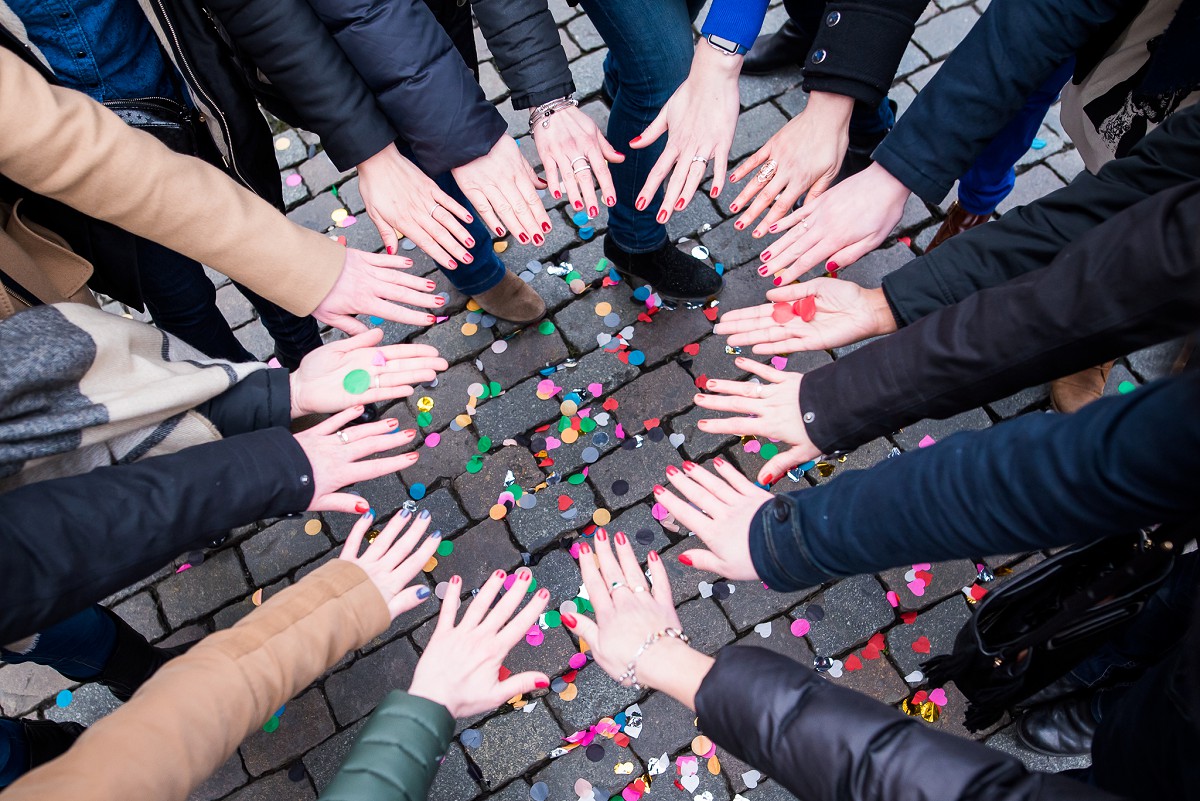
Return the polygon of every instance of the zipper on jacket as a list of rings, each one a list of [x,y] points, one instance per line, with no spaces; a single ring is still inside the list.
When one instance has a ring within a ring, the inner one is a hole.
[[[6,293],[23,305],[31,308],[35,306],[42,305],[38,299],[9,277],[10,276],[4,275],[3,287]]]
[[[220,108],[204,90],[187,60],[175,29],[162,0],[155,0],[155,4],[168,31],[173,47],[181,65],[186,71],[185,78],[190,78],[190,83],[208,104],[217,118],[227,145],[229,164],[230,168],[246,188],[252,186],[248,179],[243,175],[238,167],[231,133],[224,114]]]

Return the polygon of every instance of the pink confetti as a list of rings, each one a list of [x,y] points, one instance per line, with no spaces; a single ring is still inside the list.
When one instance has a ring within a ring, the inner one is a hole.
[[[575,559],[579,559],[579,554],[581,543],[579,542],[574,542],[570,547],[569,551],[572,558]]]
[[[176,573],[181,573],[191,568],[193,566],[189,563],[184,563],[177,568]]]
[[[527,643],[535,647],[540,646],[544,641],[544,633],[537,624],[534,624],[527,633],[525,638]]]
[[[937,688],[929,692],[929,700],[933,701],[938,707],[944,707],[947,705],[948,701],[944,688]]]
[[[387,361],[386,358],[381,350],[377,349],[372,360],[372,366],[386,366]]]
[[[913,569],[917,571],[930,571],[932,566],[931,563],[917,563],[912,565]]]
[[[621,794],[624,801],[638,801],[643,795],[636,790],[632,784],[627,786],[623,789]]]
[[[618,439],[625,439],[626,435],[621,424],[617,424],[614,431],[615,434]]]
[[[588,392],[595,397],[597,397],[602,394],[603,390],[602,384],[593,382],[588,385],[587,388]]]
[[[929,435],[926,435],[919,441],[918,446],[920,448],[925,448],[934,445],[937,441]]]
[[[562,443],[559,439],[552,437],[546,437],[546,450],[548,451],[556,449],[562,445]]]
[[[513,573],[508,575],[505,579],[503,583],[503,587],[506,591],[511,589],[515,582],[517,574]]]
[[[774,368],[778,370],[784,370],[787,365],[787,356],[773,356],[771,359],[771,363]]]
[[[807,634],[810,629],[810,624],[808,620],[804,619],[799,619],[791,623],[790,630],[793,635],[797,637],[801,637]]]
[[[424,441],[425,445],[430,448],[434,448],[440,443],[441,437],[440,433],[435,432],[427,435]]]
[[[293,187],[300,185],[302,179],[300,175],[294,173],[290,175],[285,179],[286,186]]]
[[[562,389],[549,379],[543,379],[537,386],[536,391],[538,395],[548,396],[552,396]]]
[[[512,507],[516,500],[515,497],[511,491],[505,491],[498,496],[497,503]]]
[[[758,453],[761,449],[761,443],[756,439],[750,439],[745,442],[743,446],[746,453]]]
[[[910,592],[914,595],[920,597],[924,595],[925,589],[925,584],[921,579],[917,579],[908,583],[907,586]]]
[[[892,607],[896,609],[899,605],[899,597],[895,591],[888,591],[886,595],[887,600]]]
[[[585,654],[581,653],[576,653],[569,660],[569,666],[572,668],[577,670],[583,668],[587,662],[587,658]]]
[[[349,215],[337,223],[338,227],[343,228],[347,228],[352,226],[358,221],[354,215]]]
[[[661,521],[667,518],[670,513],[661,503],[655,503],[652,507],[652,515],[656,521]]]

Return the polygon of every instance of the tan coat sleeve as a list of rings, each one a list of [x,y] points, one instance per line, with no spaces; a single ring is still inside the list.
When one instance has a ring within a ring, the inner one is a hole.
[[[185,654],[169,662],[124,705],[88,729],[65,755],[25,775],[3,792],[4,801],[151,799],[158,801],[181,801],[232,754],[244,738],[270,718],[273,712],[335,664],[346,653],[385,631],[391,619],[381,594],[357,565],[336,558],[262,605],[235,626],[208,636]]]
[[[51,85],[16,55],[0,47],[0,174],[34,191],[206,264],[296,314],[309,315],[331,289],[342,268],[345,249],[327,237],[293,224],[269,204],[202,160],[174,153],[150,135],[127,126],[118,117],[80,92]]]

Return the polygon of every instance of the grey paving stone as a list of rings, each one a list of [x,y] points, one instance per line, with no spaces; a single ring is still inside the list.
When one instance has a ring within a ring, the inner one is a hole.
[[[495,791],[488,795],[489,801],[527,801],[530,797],[529,793],[531,788],[525,780],[521,779],[516,779],[497,791]]]
[[[546,696],[546,701],[562,722],[567,734],[585,729],[603,718],[615,715],[637,701],[642,693],[631,688],[619,685],[597,665],[593,663],[578,672],[575,682],[579,693],[572,701],[564,701],[554,692]]]
[[[552,799],[575,799],[574,786],[577,780],[583,779],[592,784],[593,788],[602,788],[606,793],[599,794],[595,797],[611,798],[609,794],[618,794],[631,781],[643,773],[643,763],[631,749],[618,747],[612,740],[597,737],[596,741],[604,750],[603,758],[596,762],[590,762],[582,748],[551,761],[547,766],[532,777],[532,781],[546,783]],[[632,775],[617,775],[614,770],[615,765],[629,761],[635,766]],[[529,801],[528,791],[521,801]]]
[[[714,203],[704,191],[698,191],[683,210],[673,213],[666,224],[667,232],[669,240],[676,241],[681,238],[694,236],[699,233],[704,226],[712,227],[720,224],[722,217]],[[715,258],[714,263],[721,259]]]
[[[581,55],[580,47],[570,38],[565,29],[560,28],[558,32],[561,45],[568,61],[572,61]],[[606,126],[602,126],[601,131],[606,130]]]
[[[1013,417],[1034,407],[1044,407],[1049,401],[1049,384],[1025,388],[1007,397],[988,403],[987,407],[996,415],[1005,419]]]
[[[482,469],[476,474],[464,473],[454,480],[454,488],[462,500],[471,519],[482,519],[488,516],[488,512],[507,485],[505,481],[509,472],[513,474],[513,481],[527,491],[531,491],[544,480],[544,475],[535,458],[528,450],[519,446],[506,446],[494,447],[500,443],[494,442],[493,450],[484,458]]]
[[[234,550],[225,550],[216,553],[197,566],[173,575],[158,585],[157,589],[162,609],[168,624],[174,628],[187,621],[200,617],[211,610],[248,593],[249,586],[243,574],[241,565]]]
[[[247,351],[249,351],[258,361],[266,361],[272,357],[274,349],[274,342],[264,327],[257,321],[243,326],[234,331],[235,337]]]
[[[480,357],[488,380],[498,382],[504,387],[513,386],[540,368],[560,363],[570,355],[558,332],[543,334],[534,327],[528,327],[507,341],[507,349],[502,353],[497,354],[490,349],[483,351]]]
[[[647,364],[654,364],[666,359],[677,359],[682,347],[698,340],[711,332],[712,324],[700,309],[688,309],[681,306],[677,309],[672,311],[665,310],[656,314],[651,325],[640,324],[635,345],[645,353]]]
[[[435,432],[429,429],[420,430],[416,441],[421,444],[416,451],[419,456],[418,461],[407,468],[400,475],[401,479],[410,490],[414,485],[419,484],[429,488],[441,479],[451,480],[465,473],[467,462],[478,453],[478,440],[470,428],[465,428],[458,431],[447,429],[439,433],[436,447],[428,447],[425,437]]]
[[[789,118],[793,118],[802,112],[806,106],[808,101],[808,93],[798,86],[786,92],[776,99],[776,102]]]
[[[653,692],[639,704],[643,714],[643,728],[640,736],[632,742],[632,748],[644,761],[661,756],[664,752],[672,756],[687,747],[699,732],[694,723],[696,714],[665,693]]]
[[[929,209],[922,200],[915,195],[910,195],[906,201],[901,219],[896,229],[903,232],[912,231],[929,224],[932,220],[932,215]]]
[[[689,599],[698,597],[698,586],[701,581],[712,581],[712,574],[684,565],[678,561],[678,556],[687,550],[702,547],[703,543],[696,537],[687,537],[669,548],[660,554],[671,587],[673,603],[678,607]]]
[[[1183,339],[1176,339],[1146,348],[1129,355],[1127,360],[1132,371],[1143,381],[1149,381],[1170,375],[1173,366],[1184,344]]]
[[[714,654],[721,648],[734,640],[735,635],[715,599],[701,597],[688,602],[678,607],[677,611],[684,630],[691,639],[691,647],[706,654]]]
[[[1049,157],[1061,151],[1066,145],[1063,139],[1053,130],[1045,125],[1042,125],[1036,135],[1035,140],[1017,162],[1016,167],[1020,169],[1036,163],[1047,161]],[[1041,149],[1033,147],[1040,142],[1042,145]]]
[[[949,653],[952,649],[955,638],[962,626],[971,616],[965,600],[960,596],[949,598],[931,609],[920,613],[911,625],[899,625],[886,633],[890,655],[903,676],[918,669],[920,664],[932,657]],[[915,652],[912,645],[924,636],[929,640],[931,649],[928,654]]]
[[[736,164],[759,148],[787,122],[787,118],[773,105],[765,103],[743,113],[739,117],[729,157],[730,164]]]
[[[909,688],[887,658],[881,655],[874,659],[867,659],[861,655],[861,648],[840,657],[844,662],[852,657],[861,662],[861,668],[856,670],[848,670],[844,663],[842,676],[835,677],[827,672],[818,674],[828,681],[864,694],[882,703],[893,705],[898,703],[909,694]]]
[[[463,311],[413,337],[412,341],[417,344],[431,345],[437,349],[442,358],[453,364],[475,354],[490,346],[494,338],[492,329],[480,328],[471,336],[466,336],[460,331],[466,320],[467,312]],[[466,398],[462,400],[465,405]]]
[[[149,593],[141,593],[113,607],[114,612],[148,640],[153,641],[165,635],[165,630],[160,620],[157,605]]]
[[[350,667],[332,675],[325,681],[325,692],[338,724],[344,726],[370,713],[383,698],[393,690],[406,688],[410,682],[418,657],[412,645],[403,639],[398,639],[353,663]]]
[[[520,554],[511,543],[508,528],[503,521],[486,519],[453,540],[455,548],[451,555],[438,558],[438,564],[432,573],[436,582],[447,581],[456,574],[461,576],[464,590],[469,591],[478,588],[495,571],[499,569],[510,571],[522,564]]]
[[[645,310],[644,305],[632,299],[629,287],[623,283],[615,286],[594,290],[578,302],[571,303],[555,314],[554,319],[559,329],[575,352],[585,353],[598,347],[597,336],[602,333],[614,336],[625,327],[634,323],[639,313]],[[601,303],[608,303],[612,311],[619,316],[619,324],[610,328],[596,312],[596,306]]]
[[[659,523],[654,520],[651,511],[652,505],[648,500],[630,507],[614,518],[607,528],[613,537],[618,532],[625,532],[640,562],[645,565],[650,550],[663,550],[672,543]]]
[[[331,215],[337,208],[343,208],[342,204],[328,192],[317,195],[309,201],[288,212],[287,217],[297,224],[315,231],[322,232],[328,231],[334,224]]]
[[[307,189],[302,182],[298,183],[293,186],[287,183],[288,179],[293,175],[298,175],[297,171],[289,169],[282,172],[281,175],[282,191],[285,208],[289,210],[293,208],[309,198],[309,194]]]
[[[621,447],[591,466],[590,477],[604,506],[612,510],[623,509],[649,496],[655,484],[665,484],[664,468],[671,463],[677,465],[683,460],[678,451],[670,442],[665,434],[657,443],[649,436],[645,436],[640,447]],[[616,495],[612,485],[618,480],[624,480],[628,485],[628,491],[623,495]]]
[[[592,517],[597,507],[597,501],[592,489],[587,484],[573,485],[563,482],[539,492],[537,505],[531,509],[514,509],[506,519],[511,532],[523,549],[529,552],[541,550],[563,534],[581,529],[592,522]],[[571,520],[563,519],[558,506],[558,498],[564,495],[571,499],[578,512]]]
[[[289,130],[281,133],[275,137],[275,153],[278,166],[282,169],[295,166],[305,159],[307,149],[296,132]],[[278,143],[281,138],[288,142],[288,147],[281,150]]]
[[[769,589],[760,581],[736,581],[728,583],[735,587],[736,591],[718,601],[736,630],[742,633],[765,619],[791,608],[813,594],[819,587],[814,587],[791,593],[780,593]]]
[[[157,647],[168,648],[191,643],[197,642],[207,636],[210,632],[209,627],[205,624],[193,624],[177,630],[169,636],[157,643]]]
[[[247,782],[248,775],[242,766],[239,754],[235,753],[230,757],[217,770],[193,790],[189,796],[189,801],[213,801],[226,795]]]
[[[646,433],[645,420],[655,418],[664,419],[691,406],[694,395],[699,391],[692,376],[674,362],[668,362],[662,366],[646,372],[612,395],[620,403],[616,413],[627,434]]]
[[[566,25],[566,29],[582,50],[590,51],[604,46],[604,41],[586,14],[576,18]]]
[[[577,59],[571,65],[571,71],[580,97],[587,97],[599,91],[603,81],[603,63],[606,51],[597,51]]]
[[[46,719],[61,722],[73,721],[88,727],[117,709],[121,704],[106,687],[97,683],[86,683],[73,690],[73,696],[66,708],[51,704],[44,713]]]
[[[0,714],[9,717],[21,717],[34,708],[45,699],[52,699],[61,691],[71,687],[75,684],[50,667],[29,663],[0,666]]]
[[[552,594],[547,609],[556,609],[564,602],[577,596],[582,581],[576,561],[570,555],[568,551],[562,548],[556,548],[546,553],[532,568],[539,587],[546,589]]]
[[[896,74],[898,77],[907,75],[925,66],[929,63],[929,58],[915,43],[910,41],[908,44],[897,68]]]
[[[693,461],[707,463],[713,455],[737,442],[739,437],[732,435],[706,433],[697,426],[698,420],[715,418],[723,415],[696,406],[689,411],[672,419],[670,425],[671,433],[683,433],[686,438],[682,446],[683,454]]]
[[[289,763],[298,755],[308,750],[331,735],[335,728],[326,703],[319,690],[311,689],[297,698],[287,702],[285,711],[276,730],[272,732],[256,730],[243,742],[239,749],[245,765],[252,776],[259,776]],[[265,713],[272,716],[275,709]]]
[[[339,171],[324,151],[322,151],[312,158],[299,165],[297,169],[311,193],[315,195],[343,181],[354,174],[353,170]]]
[[[351,214],[362,216],[365,209],[365,204],[362,199],[359,179],[355,171],[351,170],[343,174],[354,176],[338,186],[338,195],[345,204]],[[367,223],[371,224],[368,218]]]
[[[937,72],[944,62],[938,61],[915,72],[909,75],[906,80],[917,92],[924,88]]]
[[[1016,182],[1013,192],[998,206],[997,211],[1002,215],[1013,209],[1035,201],[1041,197],[1064,186],[1065,182],[1048,167],[1043,164],[1038,164],[1027,171],[1017,176]]]
[[[344,237],[346,241],[346,246],[367,252],[375,253],[383,251],[383,242],[374,223],[365,214],[361,214],[356,217],[356,221],[347,227],[334,229],[330,234]]]
[[[966,6],[938,15],[924,24],[917,27],[912,37],[914,42],[935,59],[945,58],[963,38],[979,18],[979,14],[972,8]]]
[[[1046,161],[1047,165],[1061,178],[1067,182],[1071,182],[1081,173],[1085,171],[1086,167],[1078,151],[1072,148],[1051,156]]]
[[[427,427],[426,431],[443,431],[456,416],[465,412],[469,400],[468,387],[475,383],[486,384],[482,373],[469,360],[452,366],[438,377],[438,385],[432,388],[422,387],[416,388],[413,394],[402,402],[407,408],[409,422],[406,426],[412,426],[419,411],[416,405],[418,400],[424,397],[432,398],[435,403],[431,412],[431,424]],[[388,416],[395,416],[396,412],[389,409]]]
[[[382,645],[395,639],[400,635],[414,631],[417,627],[436,615],[440,610],[440,604],[432,595],[430,598],[398,616],[392,621],[387,630],[364,645],[361,652],[370,652]],[[422,573],[415,578],[412,584],[422,583],[433,591],[435,586],[428,573]]]
[[[760,239],[753,239],[745,230],[739,231],[733,226],[737,218],[731,217],[702,235],[699,240],[710,250],[713,258],[721,260],[727,267],[735,267],[753,262],[757,264],[761,253],[776,239],[777,235],[767,235]],[[726,208],[732,200],[734,194],[724,204]]]
[[[280,522],[251,537],[240,546],[247,568],[255,584],[264,584],[278,578],[298,566],[314,559],[330,550],[331,544],[325,533],[310,535],[305,532],[303,518],[292,518]]]
[[[590,353],[581,358],[576,368],[559,372],[553,376],[557,385],[573,387],[585,387],[591,383],[602,383],[606,395],[612,394],[619,388],[641,374],[641,368],[623,363],[615,354],[597,350]]]
[[[1123,384],[1129,383],[1137,386],[1139,383],[1136,377],[1121,363],[1114,365],[1109,374],[1106,381],[1103,394],[1106,396],[1115,396],[1121,394],[1119,388]]]
[[[960,592],[962,587],[969,586],[975,581],[977,574],[974,563],[968,560],[956,560],[932,564],[929,571],[933,578],[931,584],[923,589],[923,594],[919,596],[914,594],[903,578],[912,569],[912,565],[904,565],[882,572],[879,577],[887,590],[895,591],[899,600],[901,610],[924,609],[942,599]]]
[[[880,288],[883,277],[916,258],[909,248],[899,243],[890,247],[873,251],[846,268],[845,275],[859,285],[871,288]]]
[[[481,790],[480,786],[468,773],[468,763],[459,744],[451,744],[435,776],[428,795],[429,799],[461,799],[465,801],[479,794]]]
[[[849,471],[869,468],[889,457],[893,447],[890,442],[880,437],[859,447],[845,457],[822,460],[817,466],[808,471],[807,475],[818,483],[826,483]],[[827,476],[821,471],[830,472]]]
[[[479,434],[498,442],[515,433],[524,432],[558,417],[558,404],[539,399],[536,394],[536,388],[542,377],[535,376],[509,389],[501,396],[489,399],[479,406],[475,416],[475,424]]]
[[[487,98],[494,103],[504,97],[508,95],[508,89],[495,66],[490,62],[486,62],[479,65],[479,84]]]
[[[806,617],[810,622],[809,641],[818,655],[829,656],[842,652],[866,640],[874,633],[894,620],[895,616],[885,597],[884,590],[872,576],[856,576],[844,579],[798,608],[796,615]],[[812,612],[804,614],[813,604],[824,610],[824,618],[815,622]]]
[[[229,284],[217,290],[216,297],[217,307],[232,329],[252,321],[256,317],[254,308],[238,288],[231,284]]]
[[[400,479],[398,474],[388,474],[375,479],[353,485],[345,490],[359,495],[365,499],[375,511],[377,520],[382,521],[390,517],[403,503],[408,497],[408,493]],[[321,517],[324,521],[328,532],[335,542],[340,543],[344,542],[354,524],[360,519],[360,515],[335,512],[324,512]]]
[[[213,617],[213,623],[215,630],[223,630],[231,627],[253,611],[256,607],[252,600],[253,594],[217,611]],[[290,581],[285,578],[269,586],[262,588],[263,592],[261,599],[264,603],[289,585]]]
[[[304,755],[303,763],[318,791],[322,791],[334,778],[351,749],[360,731],[366,724],[366,717],[343,731],[331,737]]]
[[[738,647],[754,647],[763,648],[791,659],[797,663],[798,668],[812,669],[814,654],[804,638],[795,636],[790,628],[794,618],[785,615],[766,621],[761,621],[758,625],[770,623],[770,630],[766,637],[753,628],[734,643]]]
[[[293,782],[289,778],[285,770],[254,782],[228,797],[226,801],[308,801],[315,798],[315,794],[311,786],[307,781],[299,782]]]
[[[739,99],[743,109],[753,107],[764,101],[778,96],[799,85],[803,77],[802,68],[798,65],[793,65],[765,75],[740,75],[739,80]],[[763,142],[776,132],[775,131],[767,130]]]
[[[502,663],[514,674],[530,671],[540,671],[551,677],[561,674],[571,669],[568,661],[578,650],[574,640],[562,626],[543,630],[544,639],[541,645],[534,646],[523,640],[516,645]],[[547,608],[552,609],[554,604]]]
[[[893,435],[894,441],[904,450],[913,450],[918,448],[921,441],[927,436],[932,437],[937,442],[962,431],[982,430],[992,425],[989,417],[980,409],[973,409],[943,420],[927,419],[908,426]]]
[[[478,728],[483,736],[480,747],[471,751],[471,758],[481,770],[485,781],[493,785],[498,785],[524,773],[531,765],[541,762],[547,754],[559,745],[564,733],[547,710],[545,704],[539,703],[532,712],[516,711],[498,715]]]

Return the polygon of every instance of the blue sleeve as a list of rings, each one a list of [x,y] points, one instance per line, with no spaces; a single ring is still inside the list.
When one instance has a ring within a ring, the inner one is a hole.
[[[714,0],[702,26],[702,34],[706,36],[711,34],[734,41],[749,50],[757,37],[765,19],[768,0]]]
[[[1113,536],[1196,512],[1195,478],[1200,468],[1200,369],[1183,375],[1159,381],[1122,396],[1100,400],[1071,415],[1030,414],[983,431],[959,433],[935,445],[888,460],[868,470],[848,472],[824,486],[779,496],[761,507],[750,527],[751,557],[760,576],[774,590],[786,592],[822,583],[832,577],[878,572],[901,564],[1032,550]]]

